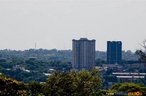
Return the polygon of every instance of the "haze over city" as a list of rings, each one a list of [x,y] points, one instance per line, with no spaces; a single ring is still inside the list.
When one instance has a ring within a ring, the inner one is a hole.
[[[130,50],[134,51],[141,48],[140,43],[145,40],[146,32],[146,1],[144,0],[0,0],[0,49],[11,49],[22,50],[36,47],[35,46],[35,43],[37,43],[37,48],[54,49],[52,48],[61,49],[72,49],[72,39],[78,39],[81,37],[86,37],[90,39],[96,39],[96,50],[106,50],[106,42],[110,40],[110,41],[115,40],[119,40],[123,42],[123,50]]]

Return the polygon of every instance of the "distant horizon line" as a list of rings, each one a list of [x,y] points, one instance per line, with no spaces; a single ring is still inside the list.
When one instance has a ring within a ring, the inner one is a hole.
[[[72,49],[61,49],[57,48],[59,49],[55,48],[48,49],[46,48],[31,48],[21,49],[17,49],[7,48],[1,49],[0,47],[0,51],[5,50],[16,51],[20,51],[33,50],[41,50],[39,49],[46,50],[71,50],[72,52]],[[97,50],[97,49],[94,51],[106,52],[108,50]],[[128,51],[135,52],[137,50],[134,51],[129,49],[127,50],[121,50],[124,51]]]

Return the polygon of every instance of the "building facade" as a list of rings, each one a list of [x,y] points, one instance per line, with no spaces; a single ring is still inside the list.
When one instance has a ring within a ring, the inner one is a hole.
[[[122,42],[120,41],[107,41],[107,63],[110,64],[121,64],[122,62]]]
[[[94,68],[95,64],[95,40],[89,40],[86,38],[80,38],[80,40],[76,40],[74,39],[73,38],[72,43],[73,59],[72,66],[74,70],[90,70]]]

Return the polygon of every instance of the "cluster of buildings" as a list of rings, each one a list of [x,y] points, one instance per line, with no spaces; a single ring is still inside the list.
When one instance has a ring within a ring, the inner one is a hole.
[[[106,86],[110,86],[116,82],[142,82],[142,78],[144,81],[146,77],[146,73],[141,73],[139,70],[142,68],[138,66],[143,66],[142,64],[136,64],[136,69],[139,69],[138,71],[128,71],[135,69],[134,66],[134,64],[122,64],[122,42],[120,41],[107,41],[107,57],[106,64],[102,64],[102,66],[97,66],[95,66],[95,46],[96,42],[93,38],[93,40],[89,40],[86,38],[81,38],[78,40],[73,39],[72,42],[73,60],[72,64],[73,70],[79,71],[82,70],[90,70],[96,67],[96,68],[99,67],[98,68],[102,75],[104,79],[105,84]],[[128,67],[129,66],[131,67]],[[143,68],[145,67],[142,67]]]
[[[86,38],[81,38],[78,40],[73,39],[72,41],[73,59],[73,69],[76,70],[81,70],[85,69],[86,70],[90,70],[94,68],[95,66],[95,46],[96,42],[93,38],[93,40],[89,40]],[[107,41],[107,64],[121,64],[122,62],[122,42],[120,41]]]

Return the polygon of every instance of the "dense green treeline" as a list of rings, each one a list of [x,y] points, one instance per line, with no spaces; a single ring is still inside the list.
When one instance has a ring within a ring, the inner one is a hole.
[[[101,79],[98,71],[97,70],[87,71],[79,71],[81,72],[70,71],[71,67],[71,63],[68,58],[60,57],[63,54],[60,50],[59,54],[61,55],[53,55],[56,50],[51,51],[52,53],[48,55],[47,50],[44,51],[44,53],[38,53],[41,51],[35,50],[30,50],[24,54],[22,55],[21,50],[18,55],[17,53],[16,55],[15,51],[4,50],[7,52],[1,53],[0,51],[0,73],[4,74],[5,75],[0,75],[0,96],[115,96],[119,95],[123,96],[127,96],[127,94],[132,94],[136,92],[140,92],[141,95],[145,96],[146,94],[146,88],[143,84],[125,83],[118,83],[114,84],[111,88],[107,89],[103,89],[103,84],[104,80]],[[140,51],[136,53],[141,57],[141,61],[145,61],[146,55],[142,52]],[[52,75],[47,76],[43,73],[49,73],[49,69],[53,69],[58,70],[51,73]],[[47,58],[50,56],[51,59],[47,59],[44,57],[43,61],[39,56],[41,56],[40,54],[46,54]],[[18,58],[19,56],[21,57],[22,56],[26,56],[25,60],[24,58]],[[103,62],[105,61],[99,59],[97,61]],[[9,55],[9,52],[14,54]],[[65,56],[70,56],[69,54]],[[56,60],[56,56],[58,56],[57,58]],[[3,57],[8,57],[6,58]],[[5,76],[10,76],[8,77]],[[16,78],[14,79],[11,78]]]
[[[35,57],[40,60],[44,61],[55,60],[67,61],[71,61],[72,59],[72,51],[70,50],[61,50],[53,49],[49,50],[45,49],[36,49],[22,50],[24,51],[20,50],[10,50],[6,49],[4,50],[0,50],[0,59],[8,59],[10,60],[14,58],[19,59],[26,60],[30,58],[31,57]],[[123,60],[130,61],[137,61],[139,57],[133,52],[129,50],[127,51],[123,51],[122,50]],[[106,61],[106,52],[104,51],[96,51],[96,60],[99,60]]]
[[[146,95],[146,86],[142,85],[143,84],[125,83],[119,83],[115,84],[110,88],[106,90],[104,89],[103,91],[102,86],[102,80],[99,75],[99,72],[96,70],[92,70],[91,72],[87,71],[83,71],[77,72],[74,71],[70,72],[56,72],[49,76],[46,82],[40,83],[34,81],[29,83],[24,83],[11,78],[7,77],[3,75],[0,75],[0,96],[117,96],[117,94],[127,94],[130,92],[139,92],[144,96]],[[123,96],[125,95],[120,95]]]
[[[47,76],[43,73],[49,73],[49,69],[52,69],[60,71],[67,71],[71,69],[71,63],[66,61],[50,61],[46,62],[44,61],[38,60],[35,58],[31,58],[27,60],[16,59],[15,57],[15,59],[13,58],[12,60],[8,60],[2,59],[0,61],[0,73],[2,73],[6,75],[21,81],[28,82],[35,80],[36,81],[40,82],[44,82],[47,78]]]
[[[72,67],[71,60],[72,62],[72,51],[70,50],[58,50],[54,49],[50,50],[44,49],[31,49],[22,51],[18,50],[9,50],[5,49],[7,50],[0,50],[0,73],[4,74],[8,76],[16,79],[20,81],[26,82],[30,82],[34,80],[40,82],[45,82],[48,76],[45,75],[50,73],[49,69],[53,69],[59,71],[66,72],[64,71],[68,71],[73,68]],[[96,51],[96,65],[106,64],[106,52],[98,51]],[[133,52],[129,51],[123,51],[123,59],[128,60],[136,60],[137,58],[137,57]]]

